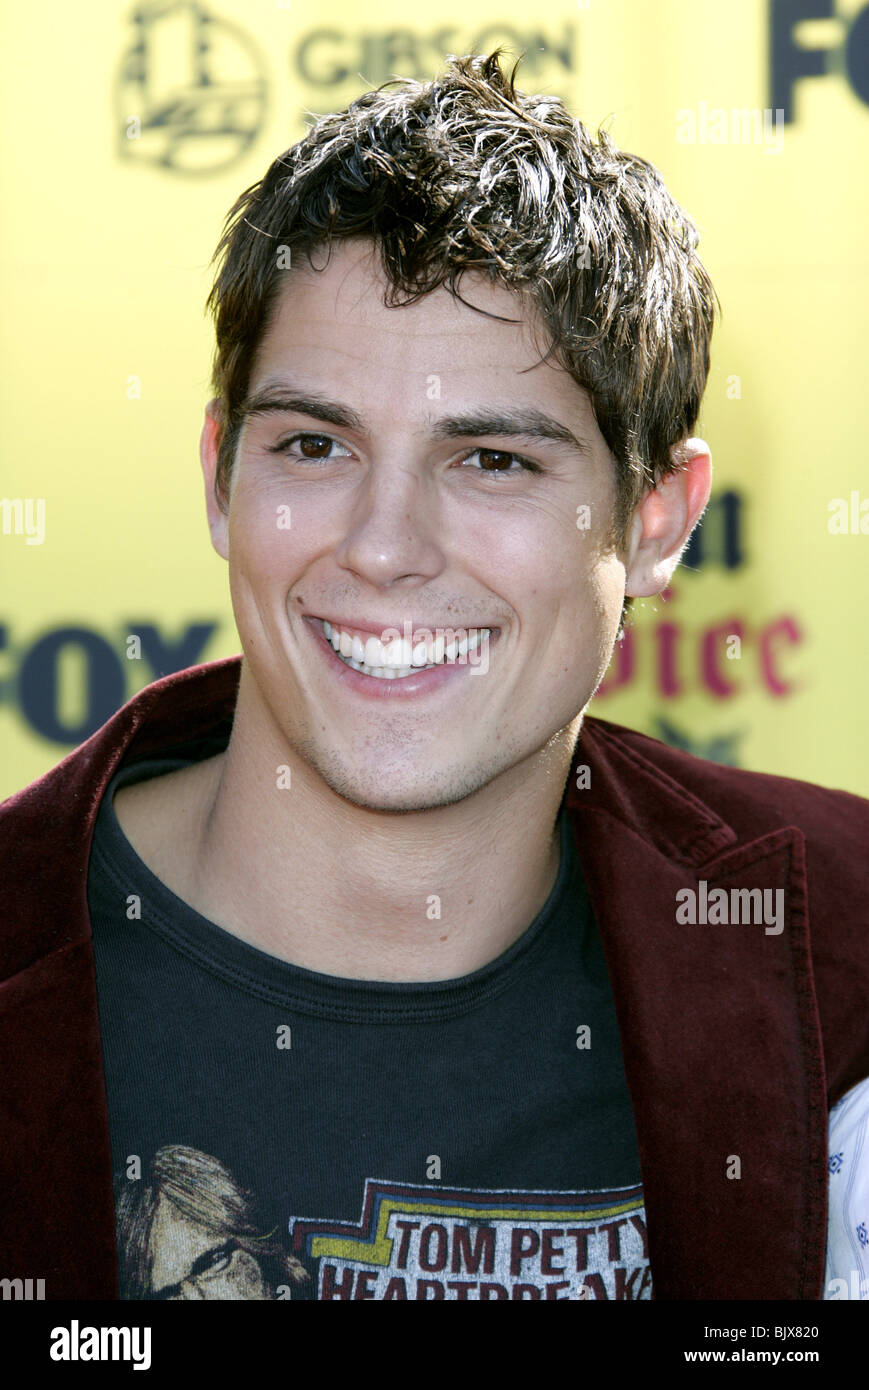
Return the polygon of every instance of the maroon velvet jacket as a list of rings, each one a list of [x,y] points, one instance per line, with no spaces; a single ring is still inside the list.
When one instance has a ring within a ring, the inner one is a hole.
[[[590,768],[590,787],[578,791],[572,770],[566,802],[609,967],[638,1135],[655,1297],[663,1299],[819,1299],[822,1295],[826,1237],[827,1109],[869,1072],[869,801],[800,782],[718,766],[602,720],[585,719],[576,759]],[[111,1158],[86,883],[93,826],[103,792],[120,763],[170,751],[196,736],[229,733],[241,662],[235,658],[180,672],[148,686],[54,769],[0,806],[0,1277],[45,1278],[48,1300],[117,1298]],[[713,887],[784,890],[785,930],[768,935],[763,925],[689,925],[676,922],[676,893],[704,881]]]

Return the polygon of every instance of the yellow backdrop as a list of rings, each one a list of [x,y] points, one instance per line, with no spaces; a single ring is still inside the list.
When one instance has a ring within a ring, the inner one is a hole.
[[[202,306],[210,284],[208,262],[230,203],[302,132],[311,113],[333,110],[392,75],[431,77],[449,52],[524,50],[519,86],[558,94],[593,129],[605,121],[618,144],[655,162],[701,228],[701,251],[724,306],[700,428],[714,450],[716,499],[666,599],[638,603],[634,628],[621,646],[592,711],[724,761],[869,794],[865,615],[869,550],[868,412],[866,383],[869,72],[869,6],[829,0],[586,0],[437,6],[427,13],[396,3],[168,3],[66,5],[54,0],[38,7],[8,6],[3,17],[3,271],[0,676],[3,796],[49,768],[156,674],[238,651],[224,563],[211,551],[196,450],[213,344]]]

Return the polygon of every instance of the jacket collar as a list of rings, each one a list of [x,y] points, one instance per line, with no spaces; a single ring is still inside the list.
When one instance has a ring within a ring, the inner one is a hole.
[[[566,805],[610,973],[637,1130],[656,1298],[819,1298],[822,1285],[826,1229],[826,1100],[820,1038],[809,954],[804,841],[794,826],[747,838],[690,788],[698,761],[666,749],[670,773],[652,760],[663,746],[597,719],[586,719],[566,793]],[[35,1071],[44,1082],[37,1111],[6,1146],[31,1176],[35,1212],[58,1186],[51,1162],[58,1115],[69,1111],[71,1087],[78,1105],[64,1132],[67,1189],[52,1216],[54,1297],[114,1297],[116,1284],[110,1150],[87,899],[87,865],[99,801],[121,762],[183,749],[192,737],[226,738],[231,727],[240,672],[239,657],[176,673],[147,687],[53,770],[5,804],[16,812],[16,853],[0,857],[0,877],[13,904],[15,925],[2,942],[1,976],[13,984],[4,1013],[20,1056],[34,1058],[21,1077],[23,1107]],[[676,893],[714,887],[783,891],[785,930],[769,936],[762,925],[680,925],[676,920]],[[75,1016],[77,1029],[54,1029],[33,1004],[48,980],[59,1018]],[[29,1228],[25,1202],[17,1238],[27,1248]],[[45,833],[58,859],[46,874]],[[575,785],[579,766],[588,766],[587,788]],[[745,776],[724,768],[722,779]]]

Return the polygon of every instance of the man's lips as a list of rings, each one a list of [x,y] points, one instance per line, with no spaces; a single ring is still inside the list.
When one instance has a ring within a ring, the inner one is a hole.
[[[417,653],[420,659],[410,664],[395,664],[398,659],[393,651],[384,662],[361,663],[349,653],[340,655],[324,628],[325,620],[306,614],[305,622],[320,649],[326,654],[328,663],[346,686],[364,695],[395,698],[435,691],[466,669],[479,674],[488,671],[488,634],[480,628],[457,648],[454,643],[445,649],[443,634],[434,639],[439,649],[433,664],[422,664],[425,652]],[[375,651],[382,649],[378,634],[361,629],[354,640],[361,643],[363,631],[368,644],[376,643]],[[470,645],[479,642],[486,642],[485,651],[470,650]],[[491,638],[492,643],[497,641],[501,629],[494,629]],[[461,630],[451,629],[456,635]],[[463,655],[462,646],[468,651]]]

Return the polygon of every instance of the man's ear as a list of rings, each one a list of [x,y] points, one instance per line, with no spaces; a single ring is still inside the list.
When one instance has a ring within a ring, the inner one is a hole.
[[[712,472],[711,455],[708,445],[700,438],[688,438],[671,448],[671,457],[678,466],[676,471],[663,478],[656,488],[649,489],[636,508],[631,519],[625,564],[626,572],[626,596],[641,597],[657,594],[667,587],[677,566],[682,552],[709,499]]]
[[[223,414],[220,399],[214,398],[207,403],[200,439],[200,458],[204,478],[208,521],[213,545],[218,554],[229,560],[228,512],[222,509],[217,496],[216,483],[219,448],[223,433]]]

